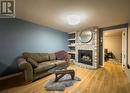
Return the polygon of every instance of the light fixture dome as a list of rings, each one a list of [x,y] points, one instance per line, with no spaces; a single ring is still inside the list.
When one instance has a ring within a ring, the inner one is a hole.
[[[76,15],[69,15],[68,17],[67,15],[67,20],[69,25],[76,25],[80,23],[80,16]]]

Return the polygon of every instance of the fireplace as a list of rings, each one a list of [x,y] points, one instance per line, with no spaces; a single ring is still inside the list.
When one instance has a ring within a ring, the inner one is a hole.
[[[91,65],[92,67],[93,63],[92,65],[93,61],[93,51],[91,50],[78,50],[78,61],[79,63],[83,63],[89,65]]]

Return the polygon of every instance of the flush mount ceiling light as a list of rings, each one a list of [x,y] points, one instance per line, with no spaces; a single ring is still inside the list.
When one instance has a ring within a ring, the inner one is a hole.
[[[67,20],[69,25],[76,25],[80,23],[80,16],[76,15],[69,15],[68,17],[67,15]]]

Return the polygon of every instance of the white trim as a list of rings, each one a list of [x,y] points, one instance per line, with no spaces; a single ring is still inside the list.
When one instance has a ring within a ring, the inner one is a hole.
[[[104,36],[105,38],[104,33],[103,31],[103,36],[102,40],[103,44],[102,47],[103,45],[103,52],[102,50],[103,54],[102,58],[103,56],[102,60],[103,58],[103,63],[102,67],[104,67],[104,61],[105,63],[104,58]]]
[[[122,32],[122,34],[125,33],[125,43],[124,41],[125,45],[125,52],[124,50],[125,60],[124,58],[125,62],[122,62],[122,68],[124,71],[127,66],[127,60],[128,62],[127,57],[128,57],[127,54],[128,56],[127,51],[128,51],[127,48],[127,44],[128,38],[127,34],[128,36],[127,29],[123,29],[125,30]],[[123,35],[122,38],[123,40]],[[123,47],[122,50],[123,52]],[[123,55],[122,58],[123,60]],[[123,43],[123,42],[122,41],[122,43]],[[123,64],[124,64],[124,65],[123,66]]]

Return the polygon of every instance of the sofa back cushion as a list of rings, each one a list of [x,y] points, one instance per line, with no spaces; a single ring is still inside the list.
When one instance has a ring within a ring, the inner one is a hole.
[[[32,58],[34,60],[38,62],[42,62],[47,61],[49,60],[49,56],[48,53],[23,53],[23,56],[26,60],[28,58]]]
[[[38,67],[38,65],[37,61],[36,61],[31,58],[27,58],[27,62],[29,62],[32,66],[34,68]]]
[[[52,60],[56,60],[56,58],[55,53],[49,53],[49,59]]]

